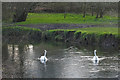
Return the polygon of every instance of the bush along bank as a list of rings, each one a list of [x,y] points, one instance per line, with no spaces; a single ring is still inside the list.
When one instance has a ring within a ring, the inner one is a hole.
[[[105,47],[118,47],[119,45],[118,40],[119,42],[120,38],[119,38],[117,33],[113,28],[112,30],[113,32],[111,33],[109,29],[110,28],[102,28],[105,29],[98,32],[96,31],[99,30],[94,28],[94,30],[97,32],[93,32],[93,30],[89,30],[92,28],[86,29],[88,28],[72,29],[60,29],[50,30],[42,31],[39,29],[25,27],[21,27],[17,26],[15,27],[3,27],[2,32],[3,38],[2,36],[3,40],[3,41],[10,42],[8,41],[12,42],[10,41],[17,42],[24,42],[22,41],[29,42],[39,42],[43,40],[44,41],[61,41],[66,43],[70,43],[84,45],[99,45]],[[106,32],[103,31],[106,29]],[[100,29],[102,29],[101,27]]]
[[[8,42],[25,42],[23,41],[28,42],[34,42],[42,40],[41,39],[42,31],[39,29],[24,27],[14,26],[16,27],[3,27],[2,30],[2,37],[3,41]]]
[[[75,43],[83,45],[99,45],[105,47],[118,47],[118,43],[119,39],[117,35],[109,34],[105,33],[101,34],[97,33],[89,33],[82,31],[67,30],[49,30],[45,32],[44,31],[42,38],[43,36],[43,40],[49,40],[56,41],[60,41],[68,43]]]

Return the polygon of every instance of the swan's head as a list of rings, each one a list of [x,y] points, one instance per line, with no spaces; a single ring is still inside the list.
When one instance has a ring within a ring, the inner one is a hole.
[[[46,54],[47,51],[48,50],[44,50]]]
[[[95,53],[98,51],[94,50],[94,54]]]

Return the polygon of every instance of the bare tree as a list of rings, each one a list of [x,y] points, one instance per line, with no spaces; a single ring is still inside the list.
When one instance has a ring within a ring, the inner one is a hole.
[[[15,14],[13,16],[13,22],[18,22],[25,21],[27,17],[27,15],[30,9],[33,5],[35,3],[20,2],[22,3],[16,3],[14,7],[14,10]]]
[[[3,20],[5,20],[9,19],[13,21],[14,22],[18,22],[25,21],[30,8],[34,5],[32,4],[36,4],[35,3],[23,2],[5,2],[2,4],[3,8],[2,11],[3,9]],[[6,17],[7,16],[9,17]]]
[[[83,5],[83,17],[87,16],[86,15],[86,2],[84,2]]]
[[[2,13],[2,18],[4,21],[8,21],[9,23],[9,21],[18,22],[25,21],[27,17],[29,11],[30,12],[44,12],[59,13],[64,13],[63,18],[65,19],[67,15],[68,11],[70,13],[76,13],[83,14],[83,17],[86,17],[86,14],[91,14],[91,16],[95,15],[96,13],[96,18],[103,18],[104,14],[106,14],[110,12],[116,12],[117,14],[118,8],[118,3],[116,2],[58,2],[60,3],[56,2],[3,2],[2,6],[3,6],[2,8],[3,12],[2,10],[3,15]],[[36,7],[40,8],[41,9],[37,9],[41,11],[36,11]],[[47,10],[44,10],[45,9]]]

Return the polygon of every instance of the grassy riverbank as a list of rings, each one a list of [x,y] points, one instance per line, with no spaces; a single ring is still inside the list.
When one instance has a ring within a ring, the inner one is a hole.
[[[86,28],[70,29],[58,29],[42,31],[39,29],[25,27],[21,27],[18,26],[14,27],[3,27],[3,40],[13,41],[14,40],[19,42],[22,41],[35,41],[40,42],[42,40],[53,41],[57,41],[77,43],[81,44],[90,45],[94,45],[94,44],[106,46],[117,46],[118,44],[118,28],[116,27],[94,27]]]
[[[107,45],[112,46],[117,45],[118,37],[118,28],[108,27],[90,27],[92,28],[87,28],[71,29],[62,29],[48,30],[46,33],[46,38],[48,39],[50,39],[53,38],[51,39],[59,41],[72,42],[84,44],[91,45],[95,44],[104,45],[104,46]]]
[[[2,28],[2,32],[3,40],[6,41],[20,42],[25,41],[29,42],[30,40],[30,42],[33,41],[37,41],[41,40],[42,31],[40,29],[32,28],[24,27],[17,26],[13,27],[4,27]]]
[[[107,16],[106,15],[102,18],[96,18],[96,15],[92,16],[89,14],[87,14],[85,18],[83,18],[83,14],[78,14],[68,13],[66,14],[66,18],[64,18],[64,13],[29,13],[27,17],[27,20],[24,22],[20,22],[16,23],[16,25],[20,25],[33,24],[47,24],[45,23],[50,24],[116,24],[118,23],[118,19],[117,17]]]
[[[117,38],[118,34],[118,28],[116,27],[91,27],[89,28],[83,28],[69,29],[60,29],[48,30],[49,32],[58,31],[64,31],[68,32],[71,31],[75,31],[75,34],[80,32],[88,34],[96,34],[100,35],[105,34],[111,34],[116,36]]]

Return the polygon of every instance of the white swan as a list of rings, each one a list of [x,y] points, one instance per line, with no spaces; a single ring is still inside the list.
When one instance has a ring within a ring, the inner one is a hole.
[[[42,56],[39,58],[38,58],[41,62],[42,63],[48,62],[47,61],[48,59],[46,57],[47,52],[48,51],[44,50],[45,51],[44,56]]]
[[[92,60],[93,60],[93,63],[98,64],[99,63],[99,59],[97,55],[96,54],[96,50],[94,50],[94,56]]]

